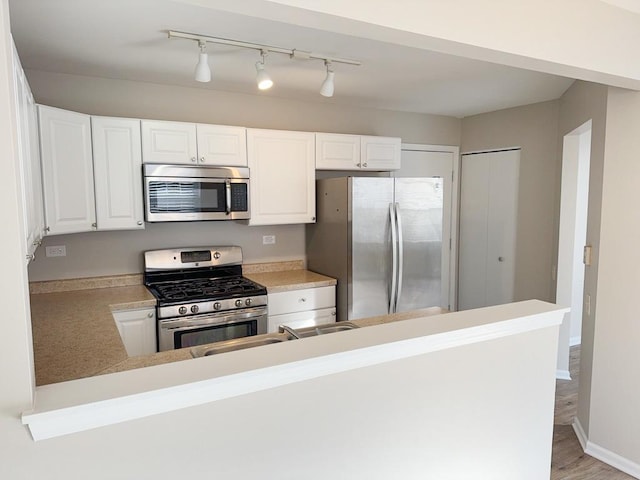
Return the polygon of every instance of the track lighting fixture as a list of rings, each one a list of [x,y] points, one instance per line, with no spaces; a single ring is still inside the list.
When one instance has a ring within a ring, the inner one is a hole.
[[[267,90],[273,86],[273,81],[265,70],[265,59],[267,52],[263,50],[261,52],[261,61],[255,63],[257,74],[256,79],[259,90]]]
[[[206,50],[206,41],[199,41],[200,52],[199,56],[199,60],[196,66],[195,71],[195,80],[199,82],[210,82],[211,78],[211,71],[208,62],[208,55],[205,50]]]
[[[323,82],[320,90],[320,94],[325,97],[332,97],[334,93],[334,78],[335,74],[333,70],[332,71],[331,61],[325,59],[326,72],[326,76],[324,82]]]
[[[322,55],[306,51],[252,43],[247,42],[176,31],[168,31],[169,38],[179,38],[197,41],[201,51],[195,73],[195,79],[200,82],[209,82],[211,78],[211,71],[208,64],[208,55],[205,50],[207,43],[212,43],[249,49],[258,50],[262,59],[256,63],[256,81],[260,90],[265,90],[272,87],[273,82],[265,69],[265,58],[268,53],[277,53],[287,55],[290,59],[302,61],[315,60],[323,60],[326,70],[326,76],[319,93],[326,97],[332,97],[334,93],[334,80],[335,74],[332,68],[332,63],[339,63],[356,66],[361,66],[360,62],[353,60]]]

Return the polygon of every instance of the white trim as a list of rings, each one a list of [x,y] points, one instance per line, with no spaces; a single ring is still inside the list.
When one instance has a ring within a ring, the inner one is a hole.
[[[402,143],[401,150],[406,151],[449,152],[453,154],[453,171],[452,188],[451,211],[451,240],[449,282],[449,310],[453,311],[457,311],[457,289],[458,259],[459,213],[460,185],[459,181],[461,160],[460,153],[460,147],[448,145],[414,144]]]
[[[571,380],[570,372],[567,370],[556,370],[556,379],[561,380]]]
[[[577,345],[581,345],[581,336],[576,336],[574,337],[570,337],[570,341],[569,343],[570,347],[576,346]]]
[[[573,429],[585,453],[615,468],[636,478],[640,478],[640,464],[632,461],[598,445],[588,440],[586,435],[577,417],[573,423]]]
[[[540,301],[532,300],[523,302],[448,314],[446,323],[438,316],[418,318],[342,332],[339,343],[335,341],[337,334],[316,337],[207,357],[39,387],[37,391],[35,412],[23,412],[22,422],[28,426],[34,440],[41,440],[190,407],[332,374],[461,346],[560,325],[567,309]]]
[[[587,445],[587,437],[585,432],[578,418],[575,416],[572,426],[574,431],[583,450],[584,451]]]

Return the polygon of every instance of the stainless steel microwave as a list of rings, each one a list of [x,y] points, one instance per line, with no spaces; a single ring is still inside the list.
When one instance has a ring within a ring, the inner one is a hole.
[[[214,220],[234,220],[250,218],[250,185],[248,168],[226,167],[210,167],[199,165],[183,165],[143,164],[145,207],[145,221],[151,222],[193,221]]]

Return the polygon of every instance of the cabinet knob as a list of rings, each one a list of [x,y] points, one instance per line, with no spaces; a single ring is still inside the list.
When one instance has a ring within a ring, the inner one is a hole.
[[[500,262],[504,262],[504,257],[500,256],[499,258],[498,256],[498,261]]]
[[[153,318],[154,314],[154,313],[151,312],[147,314],[148,319],[149,318]]]
[[[302,303],[306,302],[306,298],[302,297],[299,299],[299,302],[303,302]]]
[[[361,163],[357,163],[357,167],[359,167],[359,168],[363,165]]]
[[[367,163],[364,163],[363,166],[364,167],[366,168],[368,166]]]
[[[200,157],[200,162],[203,163],[205,162],[205,157]]]
[[[311,220],[315,222],[316,221],[316,217],[314,216],[315,217],[311,217]]]
[[[35,260],[35,254],[29,254],[31,255],[26,255],[26,259],[28,263],[31,261]]]
[[[92,227],[95,228],[97,228],[97,223],[93,222],[95,223],[92,223]]]
[[[195,157],[191,157],[191,162],[195,163],[197,162],[197,158]]]
[[[137,224],[138,226],[139,224],[139,226],[143,224],[143,222],[142,221],[138,221]]]

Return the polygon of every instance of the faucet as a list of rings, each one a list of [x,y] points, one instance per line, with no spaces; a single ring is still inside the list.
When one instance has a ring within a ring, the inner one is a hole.
[[[295,330],[288,326],[284,325],[280,325],[279,328],[280,332],[282,333],[286,332],[287,333],[296,339],[300,339],[301,337],[300,336]]]

